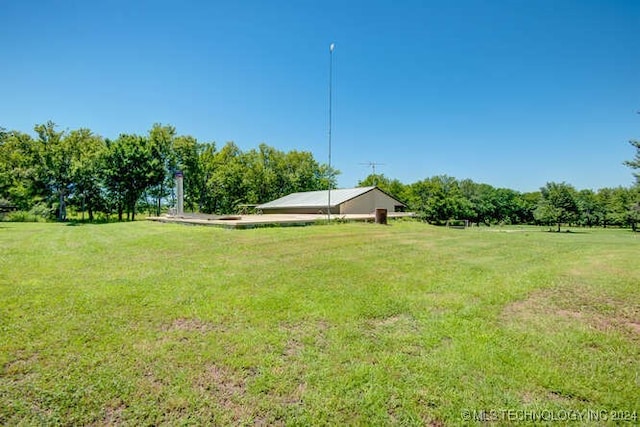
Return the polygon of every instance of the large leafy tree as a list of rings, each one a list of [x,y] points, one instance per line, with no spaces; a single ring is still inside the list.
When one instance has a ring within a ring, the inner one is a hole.
[[[206,213],[213,213],[216,209],[216,198],[212,188],[213,178],[216,168],[216,158],[217,152],[215,143],[209,143],[203,145],[198,154],[198,164],[201,172],[201,179],[200,183],[201,187],[198,188],[199,192],[197,197],[200,211]],[[189,196],[185,193],[187,198]]]
[[[550,182],[541,188],[541,198],[535,213],[536,219],[543,223],[557,225],[557,231],[559,232],[561,228],[561,224],[570,222],[576,220],[578,216],[578,206],[575,195],[576,191],[570,184]]]
[[[327,189],[327,180],[333,177],[331,184],[333,189],[337,185],[335,178],[340,172],[335,169],[329,169],[327,165],[321,165],[315,160],[310,152],[293,150],[286,153],[283,160],[283,172],[280,196],[296,192],[322,190]]]
[[[208,144],[200,144],[193,136],[177,136],[173,141],[173,148],[175,159],[175,167],[183,172],[184,176],[184,188],[185,206],[188,210],[193,211],[198,210],[202,211],[206,202],[206,181],[205,172],[201,160],[201,154],[208,148]]]
[[[39,154],[36,143],[30,135],[16,131],[6,131],[2,129],[0,133],[0,197],[5,203],[16,207],[22,210],[30,210],[44,191],[37,176],[40,169],[39,162]]]
[[[135,220],[136,208],[137,203],[144,191],[150,186],[157,183],[157,172],[150,140],[144,136],[121,134],[115,141],[106,140],[106,150],[103,163],[103,173],[110,203],[117,212],[118,220],[122,221],[124,212],[127,214],[127,219]]]
[[[205,184],[202,207],[205,212],[222,213],[230,213],[238,210],[239,205],[263,203],[293,192],[319,190],[326,189],[328,185],[335,189],[338,171],[323,164],[316,162],[311,153],[298,151],[283,152],[262,143],[258,148],[244,152],[232,141],[223,146],[221,150],[216,151],[214,144],[205,145],[199,155],[202,180]]]
[[[99,136],[94,134],[88,129],[81,128],[68,133],[65,137],[67,144],[73,148],[73,152],[70,171],[73,190],[73,196],[76,207],[80,209],[84,219],[84,212],[87,210],[90,222],[94,219],[94,213],[99,210],[103,209],[104,203],[101,169],[103,156],[105,155],[106,146],[104,140]]]
[[[176,135],[176,130],[173,126],[156,123],[152,126],[148,136],[148,144],[150,151],[150,156],[148,165],[148,177],[150,186],[149,191],[155,200],[156,216],[161,214],[162,200],[168,196],[172,187],[173,175],[176,169],[176,157],[174,147],[174,143]]]
[[[413,184],[411,187],[411,193],[410,206],[420,212],[427,221],[434,223],[440,223],[455,219],[466,219],[472,217],[471,204],[467,198],[465,198],[460,189],[458,181],[454,178],[446,175],[442,175],[426,179]]]
[[[284,153],[263,143],[259,147],[240,155],[245,165],[244,178],[246,190],[245,201],[251,203],[262,203],[280,197],[280,191],[283,186],[284,170]]]
[[[596,193],[591,190],[587,189],[577,192],[576,199],[579,211],[579,219],[581,224],[585,226],[591,227],[599,223],[602,213],[603,208],[599,201]]]
[[[620,187],[608,189],[607,212],[610,223],[619,226],[629,226],[634,230],[636,230],[639,219],[638,217],[640,209],[639,196],[640,186],[629,188]]]
[[[460,191],[469,203],[469,219],[478,224],[483,223],[489,226],[496,218],[496,189],[487,184],[478,184],[469,179],[466,179],[459,182]]]
[[[55,122],[49,121],[45,123],[36,125],[34,129],[38,136],[39,168],[39,179],[43,186],[45,196],[51,205],[57,204],[57,218],[62,221],[66,219],[66,199],[71,189],[72,180],[71,167],[74,147],[65,136],[64,131],[57,131]]]
[[[207,167],[212,171],[207,184],[207,190],[211,192],[213,199],[213,207],[212,211],[216,213],[230,213],[236,210],[239,204],[247,203],[247,190],[246,186],[247,182],[244,178],[245,164],[241,150],[234,142],[228,142],[221,150],[217,152],[209,159],[212,163]]]

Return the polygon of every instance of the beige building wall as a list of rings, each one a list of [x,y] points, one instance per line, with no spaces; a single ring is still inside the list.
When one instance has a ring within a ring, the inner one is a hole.
[[[396,212],[396,205],[400,205],[397,201],[376,188],[360,196],[346,202],[340,205],[340,214],[365,214],[374,213],[377,208],[382,208],[387,209],[387,212]]]

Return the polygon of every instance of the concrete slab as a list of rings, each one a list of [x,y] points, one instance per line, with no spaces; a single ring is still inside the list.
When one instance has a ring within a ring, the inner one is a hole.
[[[266,226],[303,226],[318,223],[322,223],[327,221],[327,215],[313,214],[274,214],[252,215],[216,215],[194,214],[185,214],[181,216],[171,215],[166,215],[158,217],[148,217],[147,220],[169,223],[176,223],[188,225],[193,225],[214,226],[235,229],[252,228]],[[371,214],[357,214],[335,215],[330,216],[332,221],[362,221],[375,222],[375,213]],[[387,213],[389,219],[405,217],[413,217],[415,213],[405,212],[400,213]]]

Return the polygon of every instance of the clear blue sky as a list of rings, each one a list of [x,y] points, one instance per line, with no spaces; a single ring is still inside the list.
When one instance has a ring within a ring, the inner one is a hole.
[[[605,0],[349,1],[262,0],[242,1],[4,0],[0,8],[0,126],[32,133],[33,125],[51,119],[63,129],[86,127],[110,139],[121,133],[144,133],[156,122],[174,125],[178,131],[221,146],[232,139],[245,151],[263,142],[282,150],[310,150],[319,161],[328,162],[329,46],[333,41],[333,165],[342,171],[339,181],[341,187],[353,186],[371,171],[364,162],[385,163],[376,170],[408,184],[440,173],[522,191],[534,191],[549,181],[565,181],[581,189],[632,185],[632,172],[621,163],[635,155],[627,140],[640,137],[640,0]]]

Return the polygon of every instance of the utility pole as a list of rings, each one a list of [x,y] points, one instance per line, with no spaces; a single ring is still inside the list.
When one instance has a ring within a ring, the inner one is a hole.
[[[330,223],[331,219],[331,198],[332,172],[331,165],[332,159],[331,155],[332,135],[332,74],[333,52],[335,47],[335,43],[331,43],[329,50],[330,55],[329,68],[329,120],[328,143],[329,147],[328,154],[329,177],[328,182],[328,190],[327,213],[327,218]]]

